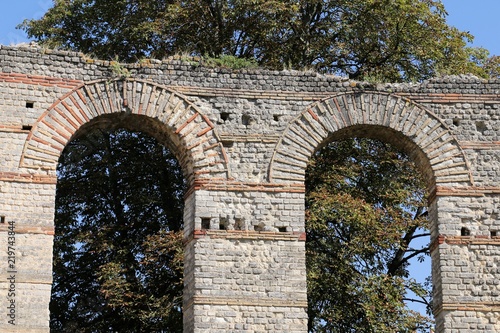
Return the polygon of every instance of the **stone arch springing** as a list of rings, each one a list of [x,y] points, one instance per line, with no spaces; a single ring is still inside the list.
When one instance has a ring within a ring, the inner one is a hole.
[[[81,127],[98,118],[105,119],[112,114],[122,118],[127,115],[138,115],[150,119],[147,123],[152,125],[161,123],[167,130],[168,138],[176,149],[175,152],[182,166],[189,184],[193,184],[196,180],[215,179],[227,179],[229,173],[227,157],[213,124],[200,110],[183,96],[167,87],[136,79],[100,80],[87,83],[69,92],[51,105],[39,118],[32,128],[26,140],[20,162],[20,167],[48,170],[56,170],[58,159],[66,144]],[[148,131],[154,135],[154,131],[160,129],[152,127]]]
[[[433,186],[470,186],[473,181],[465,155],[452,133],[434,114],[408,99],[385,93],[371,92],[340,94],[317,102],[291,121],[278,143],[270,164],[269,177],[270,182],[280,183],[303,182],[307,164],[312,154],[332,139],[349,136],[362,136],[381,139],[390,143],[403,150],[416,162],[424,176],[431,191]]]

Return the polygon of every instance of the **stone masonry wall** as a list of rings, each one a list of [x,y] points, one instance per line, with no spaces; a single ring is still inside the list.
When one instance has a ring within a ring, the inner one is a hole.
[[[123,127],[144,132],[157,138],[175,153],[184,171],[189,187],[185,197],[184,234],[186,245],[184,281],[184,333],[245,332],[307,332],[304,213],[304,177],[307,163],[312,154],[331,140],[353,136],[364,136],[382,139],[404,150],[416,162],[427,181],[431,222],[432,262],[436,327],[438,333],[500,332],[500,249],[500,81],[487,81],[468,76],[438,78],[417,84],[369,84],[311,72],[213,69],[180,60],[150,60],[128,65],[96,60],[79,53],[47,50],[32,46],[0,47],[0,300],[3,311],[0,322],[0,332],[48,332],[54,222],[54,202],[58,159],[68,141],[94,127]]]

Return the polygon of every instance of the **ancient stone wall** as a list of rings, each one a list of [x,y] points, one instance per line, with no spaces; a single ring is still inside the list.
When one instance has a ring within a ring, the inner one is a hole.
[[[177,155],[189,184],[185,205],[185,255],[184,332],[307,332],[304,215],[304,176],[307,163],[312,154],[330,140],[352,136],[366,136],[385,140],[406,151],[418,165],[428,184],[432,239],[432,266],[437,332],[500,332],[500,213],[500,82],[480,80],[472,77],[447,77],[410,85],[358,83],[342,78],[309,72],[211,69],[180,60],[160,61],[149,60],[130,65],[95,60],[81,54],[46,50],[35,47],[10,47],[0,46],[0,305],[3,310],[0,332],[48,332],[54,222],[54,202],[58,159],[68,141],[94,127],[123,127],[144,132],[157,138]]]

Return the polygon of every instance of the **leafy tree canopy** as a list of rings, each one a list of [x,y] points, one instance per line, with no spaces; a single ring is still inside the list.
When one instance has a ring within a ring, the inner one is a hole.
[[[415,282],[408,271],[410,258],[428,255],[428,246],[415,246],[415,239],[428,236],[424,201],[425,187],[418,172],[407,156],[388,144],[373,139],[349,139],[330,143],[313,157],[308,168],[306,186],[307,274],[308,278],[309,316],[309,328],[311,332],[412,332],[430,326],[433,320],[406,308],[407,291],[413,291],[416,295],[413,300],[430,306],[430,296],[425,284]]]
[[[182,224],[184,181],[175,157],[155,140],[141,133],[122,130],[107,131],[95,130],[85,136],[75,139],[68,144],[59,161],[55,219],[56,231],[54,243],[54,279],[50,307],[52,332],[182,332],[182,317],[181,313],[183,250],[181,230]]]
[[[214,57],[226,55],[255,60],[263,67],[275,69],[312,69],[322,72],[344,75],[361,80],[365,79],[396,82],[405,81],[416,81],[442,74],[473,74],[483,77],[498,74],[498,61],[483,49],[471,49],[466,45],[474,36],[447,25],[445,8],[440,0],[198,0],[191,1],[160,0],[54,0],[54,6],[39,20],[27,20],[20,26],[29,36],[51,48],[62,48],[80,51],[104,59],[120,59],[133,62],[145,57],[161,58],[180,53]]]

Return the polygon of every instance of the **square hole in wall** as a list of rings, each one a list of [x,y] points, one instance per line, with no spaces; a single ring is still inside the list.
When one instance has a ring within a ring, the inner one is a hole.
[[[252,117],[246,114],[243,114],[241,120],[242,118],[242,124],[246,126],[252,125],[254,121],[253,121]]]
[[[221,120],[225,122],[229,119],[230,114],[226,112],[221,112],[220,115]]]
[[[236,218],[235,221],[234,229],[237,230],[245,230],[245,225],[243,219],[239,218]]]
[[[229,148],[233,147],[234,143],[234,141],[224,140],[222,140],[222,143],[223,147],[228,148]]]
[[[226,230],[228,225],[228,222],[226,218],[221,218],[219,222],[219,230]]]
[[[206,230],[209,229],[210,229],[210,225],[211,219],[209,218],[202,218],[201,223],[201,228]]]
[[[254,231],[264,231],[264,229],[263,225],[254,225]]]
[[[475,123],[476,127],[477,131],[478,131],[484,134],[484,132],[487,130],[487,126],[485,122],[483,121],[478,121]]]
[[[34,102],[30,101],[26,101],[26,105],[25,103],[26,108],[34,108]]]

